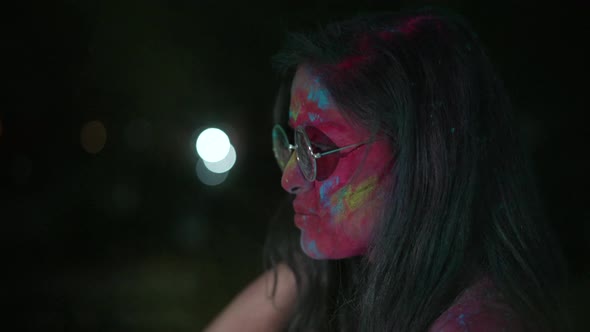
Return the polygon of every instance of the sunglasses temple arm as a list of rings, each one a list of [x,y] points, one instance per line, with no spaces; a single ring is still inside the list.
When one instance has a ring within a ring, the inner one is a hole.
[[[336,149],[320,153],[315,153],[314,156],[316,159],[330,154],[338,152],[345,149],[357,147],[361,145],[366,144],[366,142],[362,143],[359,143],[351,145],[350,145]]]

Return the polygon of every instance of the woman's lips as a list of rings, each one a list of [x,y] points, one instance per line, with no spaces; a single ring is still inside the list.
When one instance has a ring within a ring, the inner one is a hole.
[[[309,214],[296,213],[294,219],[295,224],[299,229],[306,228],[306,227],[310,222],[314,222],[318,220],[319,217],[317,215]]]
[[[310,223],[315,223],[319,221],[319,216],[315,213],[316,211],[313,207],[315,205],[313,200],[308,199],[298,196],[293,202],[293,207],[295,214],[294,222],[296,226],[300,229],[308,228]]]

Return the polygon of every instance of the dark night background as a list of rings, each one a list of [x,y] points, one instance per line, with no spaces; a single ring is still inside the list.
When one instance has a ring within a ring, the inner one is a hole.
[[[445,5],[466,16],[483,40],[513,99],[521,131],[532,153],[535,170],[546,210],[564,248],[573,273],[571,310],[577,317],[577,327],[583,329],[590,304],[589,219],[587,123],[583,121],[588,85],[584,49],[588,41],[583,25],[588,7],[578,3],[462,1],[287,1],[272,5],[217,3],[202,1],[69,1],[27,3],[26,8],[4,8],[2,50],[5,97],[0,112],[0,215],[3,252],[3,302],[19,328],[40,331],[198,331],[250,280],[262,271],[262,250],[266,228],[282,193],[269,139],[272,124],[270,110],[278,83],[270,67],[270,58],[279,48],[285,31],[304,29],[361,12],[427,4]],[[211,125],[227,131],[239,157],[225,182],[213,187],[202,184],[195,174],[196,155],[193,143],[199,131]],[[106,129],[106,143],[98,153],[88,153],[81,144],[81,130],[88,121],[100,121]]]

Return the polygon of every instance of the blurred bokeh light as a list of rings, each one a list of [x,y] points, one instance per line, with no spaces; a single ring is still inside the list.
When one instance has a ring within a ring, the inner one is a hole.
[[[229,172],[221,173],[216,173],[209,170],[205,165],[203,159],[198,159],[196,166],[196,172],[197,176],[201,182],[209,186],[215,186],[220,184],[224,182],[228,176]]]
[[[201,158],[209,162],[218,162],[224,159],[230,151],[230,142],[226,133],[219,129],[215,128],[209,128],[200,133],[196,142],[196,148],[198,153]]]
[[[217,162],[211,162],[204,160],[204,164],[207,169],[214,173],[224,173],[229,171],[234,165],[236,161],[236,152],[234,146],[230,144],[230,149],[226,157],[221,160]]]
[[[96,120],[85,123],[81,130],[80,135],[80,142],[82,146],[85,151],[91,154],[96,154],[100,152],[104,147],[107,138],[107,134],[106,129],[102,122]]]

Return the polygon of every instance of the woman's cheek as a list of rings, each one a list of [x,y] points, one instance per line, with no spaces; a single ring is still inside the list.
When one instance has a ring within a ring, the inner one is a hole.
[[[346,185],[333,192],[330,196],[330,200],[327,205],[322,205],[328,208],[332,224],[338,225],[344,222],[348,223],[351,226],[360,226],[364,218],[357,218],[363,215],[362,210],[366,210],[368,207],[367,205],[369,201],[373,196],[378,183],[378,178],[375,176],[371,176],[356,183]]]
[[[326,210],[330,210],[334,195],[342,186],[340,182],[340,176],[333,176],[328,179],[322,182],[319,188],[318,193],[320,205],[320,208]]]

